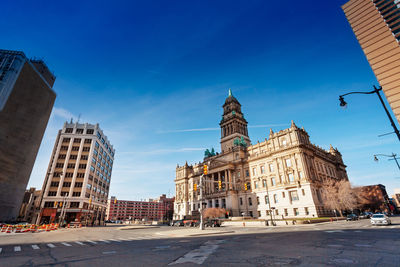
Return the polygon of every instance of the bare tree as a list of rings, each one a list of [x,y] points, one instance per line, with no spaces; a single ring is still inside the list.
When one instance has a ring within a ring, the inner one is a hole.
[[[208,208],[203,211],[203,217],[206,218],[216,218],[220,217],[225,216],[226,212],[226,210],[222,208]]]
[[[323,190],[322,191],[322,196],[323,204],[328,208],[333,210],[337,210],[340,214],[340,216],[343,216],[342,210],[349,210],[347,209],[353,210],[359,206],[358,199],[357,195],[355,191],[347,180],[341,180],[337,181],[337,180],[330,179],[325,181],[322,185]]]

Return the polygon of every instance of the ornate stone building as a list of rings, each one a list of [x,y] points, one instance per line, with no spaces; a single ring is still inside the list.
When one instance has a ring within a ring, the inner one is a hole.
[[[212,153],[207,151],[203,162],[192,165],[176,166],[176,197],[174,211],[174,219],[181,219],[188,215],[197,215],[200,207],[199,189],[195,190],[195,185],[199,186],[204,164],[209,166],[208,174],[204,179],[203,188],[203,208],[214,207],[225,208],[230,216],[246,216],[262,218],[267,218],[271,216],[300,217],[309,217],[327,215],[332,213],[324,207],[321,197],[321,187],[324,180],[329,179],[348,179],[340,152],[331,146],[329,152],[310,143],[308,133],[303,129],[298,128],[293,121],[290,128],[275,133],[271,130],[268,138],[263,142],[252,145],[248,136],[247,123],[241,110],[241,105],[229,90],[229,95],[223,106],[223,117],[220,123],[221,129],[221,153]]]

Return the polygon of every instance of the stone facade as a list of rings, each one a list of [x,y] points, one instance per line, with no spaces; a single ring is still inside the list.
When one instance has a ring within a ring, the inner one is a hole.
[[[186,216],[198,214],[201,203],[199,189],[195,190],[195,185],[199,187],[204,164],[208,164],[208,175],[204,177],[203,190],[203,208],[214,207],[220,207],[226,209],[229,216],[247,216],[267,219],[272,216],[297,217],[314,217],[330,215],[331,211],[325,208],[321,197],[322,183],[327,179],[348,179],[346,171],[340,152],[331,146],[328,151],[310,143],[309,136],[305,130],[296,126],[293,121],[290,128],[275,133],[270,129],[269,138],[262,142],[252,145],[248,136],[247,123],[241,110],[241,105],[230,91],[223,107],[223,118],[220,124],[221,128],[221,153],[212,154],[208,153],[202,162],[192,165],[177,166],[175,182],[176,188],[176,197],[174,211],[174,219],[181,219]]]
[[[27,58],[23,52],[3,50],[0,50],[0,212],[0,221],[15,221],[18,215],[30,175],[52,110],[56,95],[52,89],[55,79],[54,75],[50,72],[43,61],[39,60],[31,60]]]

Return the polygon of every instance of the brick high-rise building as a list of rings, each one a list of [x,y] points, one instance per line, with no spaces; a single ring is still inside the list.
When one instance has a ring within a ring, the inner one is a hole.
[[[63,127],[58,133],[49,164],[42,191],[43,192],[41,206],[41,221],[56,221],[63,218],[68,222],[77,220],[83,223],[100,224],[105,220],[105,216],[115,150],[103,132],[98,125],[71,123],[66,122]]]
[[[342,6],[342,7],[349,22],[358,40],[377,79],[382,87],[386,97],[398,121],[400,122],[400,47],[399,43],[400,37],[400,4],[398,0],[351,0]]]
[[[50,72],[45,64],[42,60],[31,60],[27,58],[23,52],[4,50],[0,50],[0,221],[13,221],[17,218],[27,184],[51,113],[56,96],[52,88],[56,77]]]

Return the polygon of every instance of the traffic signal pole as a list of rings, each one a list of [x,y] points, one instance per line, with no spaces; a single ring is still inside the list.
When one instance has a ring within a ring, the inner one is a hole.
[[[200,230],[204,230],[203,213],[203,176],[205,175],[201,175],[200,178],[200,187],[199,185],[200,189],[199,188],[200,192],[200,203],[201,201],[200,210]]]

